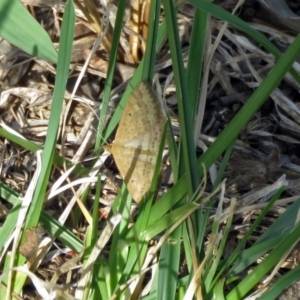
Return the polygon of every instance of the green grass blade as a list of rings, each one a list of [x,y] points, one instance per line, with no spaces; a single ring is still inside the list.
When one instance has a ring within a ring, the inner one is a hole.
[[[222,233],[222,239],[220,244],[217,250],[217,254],[211,257],[210,261],[208,261],[206,269],[206,272],[203,277],[205,280],[204,285],[205,283],[205,289],[206,293],[209,293],[211,288],[212,288],[212,282],[215,277],[219,263],[224,252],[230,231],[232,223],[235,205],[236,205],[236,200],[231,202],[230,206],[230,210],[231,212],[226,224],[225,228]],[[214,221],[216,227],[220,228],[220,223],[217,217]],[[216,230],[212,232],[212,236],[216,236],[221,233]]]
[[[198,105],[199,89],[203,67],[203,61],[206,37],[206,33],[208,17],[207,13],[201,10],[196,9],[193,20],[193,24],[190,43],[187,70],[187,80],[189,95],[189,100],[191,104],[192,111],[196,112]]]
[[[269,289],[260,297],[260,300],[277,299],[277,297],[281,295],[284,290],[297,281],[299,281],[300,277],[300,266],[298,265],[293,269],[288,272],[279,278],[277,281],[273,282]]]
[[[174,72],[174,77],[176,88],[176,92],[178,104],[179,116],[181,123],[181,132],[180,149],[183,151],[179,151],[179,169],[177,173],[180,177],[184,169],[187,175],[185,183],[187,187],[187,192],[191,199],[198,186],[199,179],[196,167],[196,160],[195,147],[193,137],[193,115],[191,112],[191,108],[188,97],[186,77],[181,50],[181,45],[179,40],[179,36],[174,4],[172,1],[164,0],[163,3],[165,11],[167,32],[171,55],[172,65]],[[174,241],[171,245],[167,243],[162,246],[158,272],[157,299],[174,299],[176,293],[177,281],[177,276],[180,259],[180,239],[182,235],[182,226],[180,226],[171,233],[170,239]]]
[[[114,75],[115,68],[118,52],[119,42],[121,33],[123,26],[123,19],[126,6],[126,1],[121,1],[118,6],[115,25],[114,28],[114,32],[112,40],[111,50],[109,58],[108,68],[103,98],[102,101],[102,107],[100,112],[99,123],[97,131],[97,136],[95,144],[96,155],[100,147],[106,139],[103,140],[103,131],[105,122],[104,122],[107,111],[108,105],[110,98],[111,91]]]
[[[179,253],[180,253],[181,246],[179,241],[182,235],[182,226],[179,226],[170,236],[169,240],[173,242],[164,245],[161,249],[161,251],[159,259],[158,282],[157,299],[175,299],[177,283],[178,278],[177,277],[179,267],[180,257]]]
[[[172,1],[165,0],[163,1],[166,17],[168,40],[169,40],[171,57],[175,83],[181,129],[181,133],[180,146],[182,150],[182,156],[180,155],[180,163],[183,162],[185,172],[187,177],[186,182],[188,194],[191,198],[198,185],[199,178],[196,166],[196,160],[195,147],[193,137],[193,115],[191,109],[187,87],[186,77],[181,49],[181,44],[179,38],[178,28],[174,4]]]
[[[30,14],[23,4],[18,0],[0,0],[0,36],[21,49],[30,54],[57,63],[57,53],[48,34],[34,18]]]
[[[55,85],[50,117],[48,130],[45,145],[45,149],[42,156],[42,169],[29,210],[25,228],[28,229],[37,226],[40,217],[42,206],[44,202],[46,189],[52,166],[57,135],[65,90],[69,72],[69,64],[70,62],[73,37],[75,22],[75,13],[74,6],[72,1],[68,1],[66,7],[62,25],[59,54],[58,55],[58,60],[57,75]],[[26,278],[26,275],[17,272],[13,288],[16,293],[20,292]],[[20,254],[17,259],[18,260],[17,264],[21,265],[26,261]]]
[[[192,203],[188,203],[184,204],[178,208],[173,210],[172,211],[161,218],[154,223],[152,222],[145,230],[145,234],[150,238],[152,238],[160,234],[165,230],[169,228],[173,225],[185,215],[187,216],[191,215],[191,213],[198,209],[199,209],[199,205],[195,203],[191,202]]]
[[[125,185],[123,185],[121,193],[123,198],[121,202],[117,202],[113,204],[112,211],[113,214],[119,213],[122,215],[122,219],[120,223],[116,228],[113,235],[111,246],[111,250],[109,254],[108,262],[108,266],[110,275],[107,293],[111,294],[115,289],[119,282],[122,275],[128,259],[128,251],[127,247],[120,247],[120,241],[122,241],[122,237],[126,231],[128,227],[130,220],[130,209],[129,209],[132,200],[126,189]],[[105,270],[101,271],[105,274]],[[127,191],[123,194],[122,191]]]
[[[197,239],[197,246],[200,250],[202,248],[204,244],[205,234],[206,234],[209,227],[208,228],[209,217],[210,217],[213,206],[216,200],[216,197],[212,197],[211,199],[205,207],[209,207],[205,209],[203,209],[203,219],[201,223],[200,224]],[[232,142],[232,143],[226,150],[221,164],[213,187],[213,191],[215,191],[220,184],[222,180],[225,170],[234,146],[234,142]]]
[[[142,79],[147,81],[151,83],[152,81],[154,71],[156,55],[156,49],[158,33],[158,28],[160,16],[160,9],[161,5],[159,0],[155,1],[151,1],[150,3],[150,7],[149,20],[152,20],[149,23],[147,38],[146,47],[145,53],[143,59],[143,64]]]
[[[45,193],[52,166],[57,136],[62,108],[66,85],[69,73],[69,66],[71,58],[72,45],[73,41],[75,22],[75,13],[74,6],[72,1],[68,1],[66,7],[62,25],[60,43],[58,57],[57,73],[55,83],[51,112],[49,120],[49,124],[42,159],[42,169],[31,206],[28,215],[29,221],[26,227],[36,226],[38,222],[40,213],[44,200]]]

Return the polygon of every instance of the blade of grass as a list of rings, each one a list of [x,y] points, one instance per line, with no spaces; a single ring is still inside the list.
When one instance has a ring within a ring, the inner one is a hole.
[[[120,193],[121,197],[120,201],[113,205],[111,214],[115,214],[118,213],[122,215],[122,219],[120,223],[115,230],[113,236],[111,244],[111,250],[109,254],[108,262],[108,266],[110,275],[109,282],[109,288],[107,292],[111,296],[113,292],[119,284],[121,277],[126,266],[126,262],[128,261],[128,257],[129,249],[126,247],[120,247],[120,243],[123,239],[122,237],[125,231],[126,232],[130,222],[131,222],[130,208],[132,201],[131,197],[128,193],[124,184]],[[101,272],[105,273],[104,270]]]
[[[177,21],[174,4],[172,1],[164,0],[162,1],[165,11],[165,18],[166,22],[168,39],[170,47],[171,57],[175,83],[179,114],[181,125],[181,132],[179,158],[179,170],[178,175],[181,176],[185,171],[187,176],[185,180],[187,193],[191,199],[198,186],[199,179],[196,167],[196,160],[195,147],[193,137],[193,116],[191,112],[191,107],[188,99],[187,84],[179,37]],[[167,243],[162,246],[160,257],[158,272],[158,282],[157,295],[158,299],[174,299],[176,293],[177,281],[177,276],[175,276],[178,272],[180,257],[180,239],[182,235],[182,226],[179,226],[175,231],[171,233],[170,238],[175,242],[170,244]]]
[[[19,48],[32,55],[37,56],[55,63],[57,62],[57,53],[48,34],[34,18],[30,14],[23,4],[18,0],[0,0],[0,36]]]
[[[277,299],[278,296],[286,289],[291,285],[297,281],[299,280],[300,268],[299,264],[298,266],[288,272],[279,278],[277,281],[273,282],[269,289],[260,297],[260,300]]]
[[[209,218],[212,210],[214,206],[213,206],[216,200],[216,197],[212,197],[210,201],[208,202],[207,207],[203,209],[203,217],[199,225],[198,224],[199,228],[197,239],[197,245],[198,249],[204,250],[203,248],[205,236],[206,235],[209,222]],[[215,181],[213,186],[213,190],[214,192],[221,183],[224,173],[226,167],[233,149],[234,147],[234,142],[231,143],[226,150],[221,164]],[[216,232],[213,233],[216,234]]]
[[[143,233],[145,227],[148,221],[151,209],[152,202],[142,201],[141,206],[141,212],[138,216],[137,220],[134,224],[132,228],[134,239],[130,245],[127,258],[124,260],[126,268],[122,269],[122,274],[118,283],[114,291],[116,293],[118,293],[118,290],[122,284],[126,283],[130,278],[138,273],[141,268],[143,264],[144,258],[146,254],[148,245],[148,241]]]
[[[156,49],[158,33],[158,29],[160,14],[161,1],[157,0],[158,1],[151,1],[150,3],[149,24],[146,44],[146,48],[145,53],[143,58],[142,79],[143,80],[145,80],[151,84],[153,76],[155,64],[156,54]]]
[[[105,139],[103,141],[103,131],[105,122],[104,122],[107,111],[108,105],[110,98],[111,89],[114,76],[114,72],[118,53],[119,42],[121,33],[123,26],[123,19],[126,6],[126,1],[121,1],[118,6],[113,36],[112,41],[111,50],[109,58],[108,68],[107,75],[105,83],[104,93],[102,101],[102,106],[100,111],[99,122],[97,132],[98,133],[96,138],[95,147],[96,155],[99,150]]]
[[[184,169],[187,177],[186,179],[187,191],[189,196],[191,198],[198,186],[199,178],[196,166],[196,162],[195,147],[193,137],[193,120],[194,120],[190,105],[185,72],[179,37],[177,21],[174,4],[172,1],[164,0],[163,2],[166,18],[168,39],[169,43],[176,90],[181,131],[180,146],[182,150],[182,156],[180,155],[179,163],[183,162]]]
[[[120,223],[122,216],[118,214],[111,217],[106,223],[106,225],[93,248],[90,254],[86,259],[84,263],[81,272],[82,273],[75,292],[75,298],[84,300],[89,299],[88,297],[90,293],[91,284],[92,278],[92,273],[95,277],[94,270],[94,265],[96,260],[102,253],[106,245],[109,241],[116,227]]]
[[[191,202],[192,203],[187,203],[176,209],[167,214],[153,224],[149,226],[145,229],[145,233],[149,239],[154,237],[160,234],[165,230],[169,228],[180,219],[182,215],[190,215],[194,210],[199,209],[199,205],[195,203]]]
[[[60,43],[58,58],[57,73],[55,81],[54,91],[49,122],[50,126],[48,127],[44,150],[42,157],[42,169],[40,177],[28,215],[28,221],[25,228],[30,228],[37,225],[42,206],[43,204],[48,181],[52,167],[54,154],[56,146],[56,142],[62,108],[66,85],[69,73],[69,67],[71,55],[75,23],[75,11],[73,1],[69,0],[66,6],[62,24]]]
[[[203,59],[205,46],[207,25],[208,18],[208,14],[202,10],[196,9],[194,14],[193,21],[190,43],[188,59],[187,71],[186,72],[189,95],[189,99],[191,106],[192,111],[196,113],[198,105],[199,89],[203,67]]]
[[[53,98],[49,123],[52,125],[48,127],[47,135],[45,143],[45,149],[42,156],[42,168],[41,172],[28,214],[25,229],[26,230],[37,226],[40,217],[42,206],[44,202],[47,185],[50,174],[53,161],[57,135],[64,96],[69,70],[75,23],[75,12],[73,2],[69,0],[65,8],[65,13],[63,18],[60,42],[60,46],[58,56],[57,76],[56,78]],[[17,272],[15,279],[16,279],[12,290],[18,294],[21,290],[27,276]],[[17,264],[20,265],[24,264],[25,260],[20,254],[17,259]]]

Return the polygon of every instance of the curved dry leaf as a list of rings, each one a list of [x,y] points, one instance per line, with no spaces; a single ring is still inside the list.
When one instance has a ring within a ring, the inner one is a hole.
[[[272,16],[278,20],[279,24],[281,24],[288,28],[289,28],[294,31],[299,31],[300,29],[300,17],[293,12],[286,3],[286,1],[284,0],[276,0],[278,1],[270,0],[259,0],[259,1],[262,5]]]

